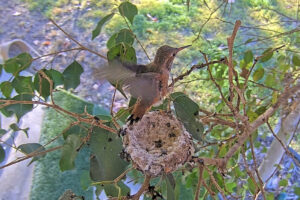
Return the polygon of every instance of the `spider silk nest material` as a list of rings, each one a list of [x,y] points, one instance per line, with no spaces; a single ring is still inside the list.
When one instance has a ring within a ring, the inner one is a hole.
[[[191,159],[194,152],[194,149],[190,135],[185,129],[182,123],[174,116],[171,113],[162,111],[155,111],[146,113],[141,120],[131,125],[127,124],[123,129],[124,133],[123,141],[124,151],[129,154],[135,168],[142,171],[145,174],[152,176],[157,176],[165,173],[169,173],[174,171]]]

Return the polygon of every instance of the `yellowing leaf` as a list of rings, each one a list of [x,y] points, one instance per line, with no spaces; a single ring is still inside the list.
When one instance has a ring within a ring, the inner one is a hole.
[[[258,68],[253,74],[253,79],[254,81],[258,81],[263,78],[264,74],[264,69],[262,68]]]

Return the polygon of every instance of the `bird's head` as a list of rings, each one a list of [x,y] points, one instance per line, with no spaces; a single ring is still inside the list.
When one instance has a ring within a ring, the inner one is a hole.
[[[157,50],[154,61],[155,64],[161,67],[165,67],[169,70],[170,70],[174,59],[178,52],[186,48],[192,46],[190,45],[189,45],[178,48],[171,47],[167,45],[163,45],[165,46],[162,46]]]

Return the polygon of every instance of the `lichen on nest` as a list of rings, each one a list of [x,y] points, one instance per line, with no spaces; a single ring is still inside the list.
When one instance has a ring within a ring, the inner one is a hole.
[[[131,125],[127,124],[123,129],[124,133],[123,144],[125,152],[129,154],[135,168],[151,176],[157,176],[163,173],[169,173],[174,171],[191,159],[194,152],[194,149],[190,135],[185,129],[180,121],[170,113],[162,111],[155,111],[145,114],[140,121]]]

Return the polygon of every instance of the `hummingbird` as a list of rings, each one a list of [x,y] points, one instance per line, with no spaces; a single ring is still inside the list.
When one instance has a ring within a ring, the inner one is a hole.
[[[172,47],[165,45],[160,47],[157,51],[153,62],[145,65],[128,63],[117,60],[112,61],[106,66],[100,68],[96,75],[99,79],[105,79],[112,83],[112,82],[116,83],[121,84],[123,89],[131,94],[131,96],[136,98],[137,100],[129,117],[128,120],[131,124],[140,120],[147,111],[154,105],[158,103],[168,94],[169,90],[168,84],[169,76],[174,59],[178,52],[192,45],[189,45],[177,48]]]

